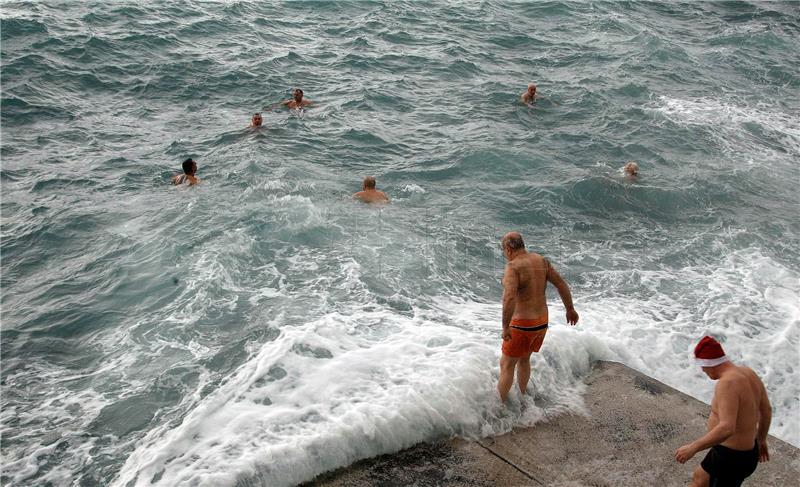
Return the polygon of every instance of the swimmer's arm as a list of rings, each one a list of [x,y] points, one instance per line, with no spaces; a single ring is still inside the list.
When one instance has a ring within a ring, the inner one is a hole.
[[[691,444],[692,448],[696,453],[722,443],[735,433],[738,414],[739,397],[734,385],[728,381],[721,381],[718,385],[715,394],[715,399],[717,400],[719,421],[717,425],[700,438],[696,440]]]
[[[547,270],[546,278],[550,282],[557,288],[561,299],[568,313],[569,314],[575,312],[570,289],[567,284],[556,270],[552,266],[546,258],[545,263]],[[577,317],[574,321],[577,322]]]
[[[502,318],[503,333],[509,332],[510,322],[514,313],[516,305],[516,297],[519,284],[519,279],[516,270],[509,264],[507,264],[503,279]]]

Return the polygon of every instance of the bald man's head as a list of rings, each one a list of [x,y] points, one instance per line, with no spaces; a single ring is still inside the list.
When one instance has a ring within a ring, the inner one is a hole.
[[[503,237],[502,242],[503,248],[511,250],[513,252],[524,249],[525,247],[523,239],[520,233],[516,232],[509,232]]]
[[[374,176],[368,176],[364,178],[363,182],[363,186],[364,190],[375,189],[376,185],[376,180]]]
[[[638,175],[639,171],[639,167],[637,163],[634,161],[630,161],[625,164],[623,170],[626,175],[634,176]]]

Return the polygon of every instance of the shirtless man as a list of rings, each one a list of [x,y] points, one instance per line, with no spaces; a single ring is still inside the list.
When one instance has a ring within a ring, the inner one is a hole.
[[[293,98],[283,102],[282,105],[286,106],[291,109],[301,108],[311,105],[312,101],[304,97],[304,93],[302,89],[296,88],[293,92]]]
[[[530,376],[530,354],[540,350],[548,327],[548,311],[545,292],[548,281],[556,287],[566,310],[566,321],[571,325],[575,325],[580,317],[574,308],[569,287],[548,261],[540,255],[532,252],[527,252],[521,235],[516,232],[509,232],[502,239],[503,254],[509,262],[504,272],[503,285],[502,335],[503,339],[499,381],[497,387],[501,400],[505,402],[513,383],[515,368],[517,372],[518,386],[521,393],[525,393]]]
[[[376,179],[372,176],[366,176],[363,181],[363,190],[354,194],[352,198],[358,199],[366,203],[388,203],[390,198],[383,192],[376,190]]]
[[[173,176],[172,181],[173,185],[179,185],[186,183],[189,185],[194,185],[199,183],[199,179],[195,175],[197,171],[197,163],[190,158],[185,160],[182,164],[182,168],[184,173]]]
[[[769,461],[767,437],[771,421],[771,406],[763,383],[750,368],[735,365],[726,357],[720,343],[706,335],[694,349],[695,360],[710,379],[719,381],[716,386],[707,427],[707,433],[693,442],[679,448],[674,455],[678,463],[685,463],[700,451],[711,448],[699,467],[694,470],[691,487],[737,487],[754,472],[759,462]]]
[[[252,116],[251,123],[251,127],[259,127],[263,124],[263,119],[261,113],[256,113]]]
[[[534,102],[538,98],[536,94],[537,86],[532,82],[528,87],[526,91],[521,95],[521,99],[522,103],[529,104]]]

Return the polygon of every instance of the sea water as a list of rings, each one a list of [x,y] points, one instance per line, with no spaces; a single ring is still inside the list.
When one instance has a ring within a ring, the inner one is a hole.
[[[503,433],[565,411],[584,411],[581,387],[594,359],[618,360],[708,403],[714,386],[691,361],[692,346],[706,333],[719,338],[734,361],[749,365],[764,379],[774,410],[772,434],[800,447],[800,240],[800,128],[800,10],[797,3],[331,2],[3,2],[2,9],[2,484],[7,485],[266,485],[290,485],[362,459],[446,436],[477,438]],[[500,349],[501,235],[520,230],[529,248],[546,256],[570,284],[581,322],[569,328],[557,292],[549,291],[551,327],[541,353],[534,356],[531,393],[503,408],[495,395]],[[299,86],[315,104],[304,111],[264,110],[264,127],[247,128],[251,115],[287,98]],[[355,203],[349,197],[370,174],[393,201],[380,209]],[[168,183],[187,156],[198,161],[200,186],[175,188]],[[542,98],[530,107],[517,101],[529,82],[537,83]],[[626,180],[619,168],[630,159],[640,163],[641,177]]]

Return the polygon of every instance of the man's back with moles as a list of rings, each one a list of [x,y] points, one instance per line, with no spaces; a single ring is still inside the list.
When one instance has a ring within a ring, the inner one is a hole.
[[[524,319],[533,319],[547,314],[547,309],[545,293],[549,264],[541,255],[531,252],[518,256],[508,264],[514,272],[517,282],[516,305],[513,318]]]

